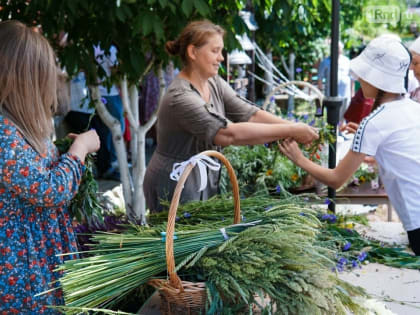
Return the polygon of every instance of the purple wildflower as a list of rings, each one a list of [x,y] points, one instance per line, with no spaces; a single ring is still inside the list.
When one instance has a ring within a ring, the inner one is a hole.
[[[271,96],[270,98],[270,102],[275,102],[275,100],[274,96]]]
[[[365,252],[361,252],[358,256],[358,258],[357,256],[358,261],[363,262],[367,257],[367,253]]]
[[[328,221],[330,223],[335,223],[337,219],[337,217],[335,215],[331,214],[323,214],[321,217],[321,221]]]
[[[106,98],[102,97],[101,98],[101,102],[106,105],[108,102]]]
[[[183,214],[184,218],[189,219],[187,218],[191,218],[191,214],[187,212],[186,212]]]
[[[180,217],[178,216],[176,216],[175,220],[177,223],[180,219]]]
[[[346,265],[348,261],[345,257],[341,257],[340,259],[339,257],[338,264],[340,264],[342,266]]]
[[[327,197],[324,201],[324,204],[329,205],[331,202],[332,201],[328,198]]]
[[[277,185],[276,188],[276,193],[280,193],[282,190],[280,185]]]
[[[322,115],[322,108],[320,107],[319,106],[316,110],[316,115]]]
[[[269,147],[269,143],[264,143],[264,146],[268,148]]]
[[[352,267],[355,268],[358,266],[358,261],[356,260],[352,260]]]
[[[304,114],[303,117],[303,118],[304,121],[308,120],[309,117],[308,114]]]
[[[343,251],[348,251],[351,247],[351,243],[349,242],[347,242],[343,247]]]
[[[301,216],[305,216],[307,215],[303,212],[300,212],[299,215]]]
[[[315,124],[315,119],[312,119],[310,123],[309,124],[310,126],[314,126]]]
[[[296,67],[296,73],[298,73],[302,72],[302,68],[298,67],[297,69]]]

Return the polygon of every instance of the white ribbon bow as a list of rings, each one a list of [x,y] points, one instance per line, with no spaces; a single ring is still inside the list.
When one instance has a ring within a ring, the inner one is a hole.
[[[170,178],[175,181],[178,181],[180,177],[184,171],[187,165],[191,163],[193,166],[198,165],[200,176],[201,184],[200,182],[200,187],[198,191],[201,191],[205,189],[207,185],[207,177],[206,166],[211,170],[217,171],[220,170],[220,164],[215,161],[208,156],[202,154],[198,154],[193,156],[188,160],[180,163],[174,163],[172,171],[170,174]]]

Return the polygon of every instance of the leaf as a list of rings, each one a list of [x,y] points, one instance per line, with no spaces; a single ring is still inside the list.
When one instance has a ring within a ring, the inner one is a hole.
[[[207,16],[209,14],[210,10],[210,9],[206,3],[202,0],[195,0],[194,3],[194,5],[198,11],[202,16]]]
[[[144,36],[145,36],[149,35],[152,30],[153,26],[153,16],[150,14],[148,13],[143,15],[142,32]]]
[[[156,35],[157,40],[159,41],[164,39],[164,32],[162,26],[161,20],[157,18],[156,17],[153,21],[153,24],[154,32]]]
[[[123,10],[122,11],[121,7],[118,7],[116,10],[116,15],[118,19],[122,22],[125,22],[125,16]]]
[[[165,8],[168,4],[167,0],[159,0],[159,2],[162,8]]]
[[[186,17],[188,17],[190,16],[193,9],[193,0],[183,0],[181,7],[181,8],[184,13]]]

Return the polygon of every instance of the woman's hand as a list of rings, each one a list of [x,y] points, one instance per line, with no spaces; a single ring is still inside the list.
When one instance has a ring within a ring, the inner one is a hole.
[[[100,146],[100,142],[99,137],[95,130],[91,130],[80,134],[74,134],[72,133],[68,134],[68,137],[74,139],[73,143],[70,148],[68,152],[79,157],[83,161],[84,161],[86,154],[95,152],[99,150]]]
[[[300,159],[304,158],[304,156],[297,143],[295,140],[288,138],[279,143],[278,148],[279,146],[279,150],[293,162],[297,165],[299,166],[299,163],[298,165]]]
[[[296,123],[292,125],[291,124],[290,128],[294,128],[292,135],[293,139],[298,142],[304,144],[308,144],[315,140],[319,138],[318,130],[315,128],[303,123]]]

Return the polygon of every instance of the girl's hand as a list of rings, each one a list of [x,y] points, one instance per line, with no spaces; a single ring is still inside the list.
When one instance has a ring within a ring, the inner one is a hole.
[[[91,130],[77,135],[72,133],[68,134],[68,137],[74,139],[73,143],[70,148],[68,152],[77,156],[83,161],[84,161],[86,154],[95,152],[99,150],[100,146],[100,141],[98,136],[95,130]]]
[[[292,139],[289,138],[284,140],[278,145],[280,151],[286,156],[293,162],[297,165],[298,165],[298,161],[303,158],[304,158],[304,156],[301,150],[300,150],[296,141]]]
[[[304,144],[308,144],[315,140],[319,138],[318,130],[315,128],[303,123],[296,123],[290,127],[294,128],[293,135],[293,139],[298,142]]]
[[[350,133],[354,133],[352,134],[356,133],[357,130],[359,126],[360,125],[353,122],[350,122],[340,127],[340,131],[348,131]]]

